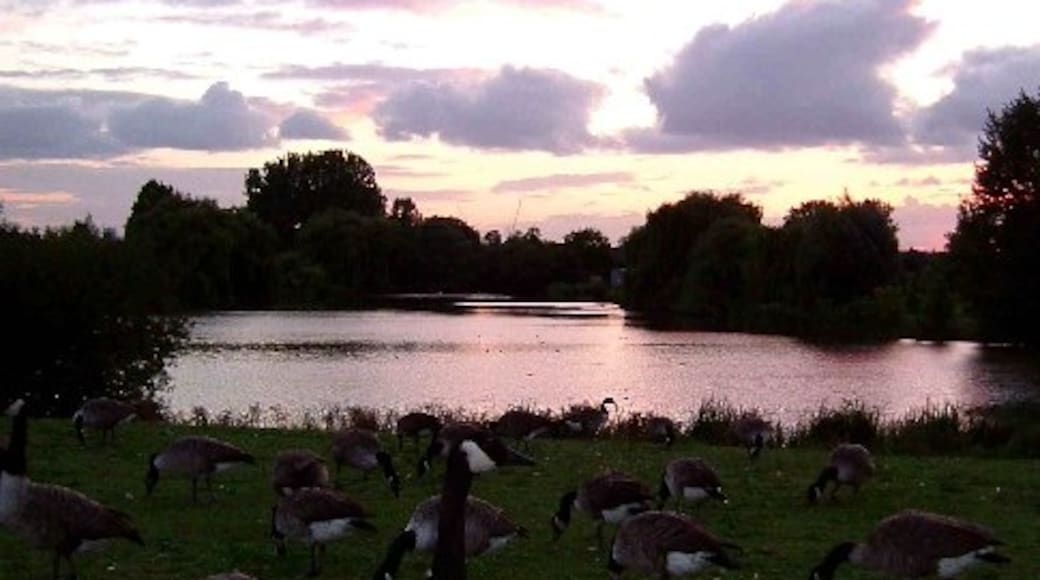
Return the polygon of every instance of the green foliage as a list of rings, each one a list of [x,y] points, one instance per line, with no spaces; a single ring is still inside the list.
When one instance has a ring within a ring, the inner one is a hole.
[[[85,399],[104,395],[130,399],[154,399],[160,397],[166,381],[165,366],[187,338],[187,322],[181,318],[156,315],[163,302],[156,264],[123,244],[110,232],[101,232],[88,220],[63,229],[26,232],[5,224],[0,229],[0,297],[5,364],[0,367],[0,384],[4,385],[4,400],[24,395],[40,414],[70,415]]]
[[[977,319],[982,337],[989,341],[1040,345],[1040,265],[1040,172],[1040,94],[1034,98],[1023,92],[998,114],[990,112],[979,146],[979,155],[972,195],[960,204],[957,226],[949,245],[960,288]]]
[[[266,163],[262,169],[250,169],[245,179],[245,192],[248,199],[247,207],[263,221],[271,225],[286,245],[294,239],[296,231],[313,216],[334,208],[352,212],[369,217],[384,217],[386,200],[377,182],[373,168],[358,154],[341,150],[328,150],[323,152],[302,154],[290,153],[275,161]]]

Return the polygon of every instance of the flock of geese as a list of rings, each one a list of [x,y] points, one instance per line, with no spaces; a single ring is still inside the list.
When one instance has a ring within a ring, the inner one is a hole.
[[[599,407],[576,407],[556,421],[522,410],[509,411],[489,428],[468,422],[443,425],[437,417],[418,412],[405,415],[397,421],[398,447],[426,436],[431,440],[417,467],[420,477],[428,473],[439,456],[446,463],[441,494],[420,502],[373,575],[374,580],[394,580],[405,555],[415,550],[434,553],[429,577],[438,580],[466,580],[466,559],[497,549],[527,532],[497,507],[470,494],[476,475],[505,465],[533,465],[533,460],[502,442],[512,438],[520,447],[536,437],[552,434],[593,435],[606,425],[613,399],[607,397]],[[695,519],[678,511],[682,502],[728,501],[716,470],[700,458],[676,458],[665,466],[657,494],[641,481],[617,470],[601,474],[562,494],[551,524],[555,540],[563,534],[576,511],[594,520],[601,549],[604,524],[619,526],[608,551],[608,572],[613,579],[628,571],[664,579],[695,574],[711,567],[737,568],[741,547],[720,538]],[[64,560],[71,578],[77,578],[73,555],[96,548],[107,540],[120,539],[145,544],[131,517],[67,488],[37,483],[27,476],[27,407],[21,399],[10,406],[11,435],[6,448],[0,447],[0,525],[32,547],[53,552],[53,577],[58,578]],[[883,519],[862,543],[846,542],[834,546],[810,573],[810,580],[831,580],[840,564],[847,563],[896,577],[954,577],[975,564],[1008,562],[997,550],[1001,543],[987,528],[947,516],[910,510]],[[346,494],[332,488],[324,459],[310,450],[290,449],[276,455],[271,484],[277,498],[270,515],[270,534],[280,554],[290,538],[310,546],[310,576],[319,574],[326,545],[356,532],[374,533],[370,511]],[[208,437],[188,435],[149,457],[145,485],[150,495],[165,473],[189,477],[192,500],[197,501],[199,479],[212,497],[212,476],[237,465],[255,463],[253,456],[234,445]],[[368,473],[379,469],[390,491],[397,497],[402,483],[390,455],[373,432],[353,428],[334,436],[331,453],[338,472],[344,465]],[[811,503],[845,485],[857,490],[871,479],[875,468],[870,452],[859,444],[838,445],[806,494]],[[114,439],[116,426],[133,416],[133,406],[109,399],[89,400],[72,418],[80,441],[85,427],[100,432],[102,438]],[[753,461],[773,436],[770,424],[757,416],[746,416],[734,427]],[[669,447],[678,435],[674,424],[666,418],[654,418],[646,422],[647,435]],[[246,580],[251,577],[238,572],[212,576],[210,580]],[[676,511],[663,511],[673,500]]]

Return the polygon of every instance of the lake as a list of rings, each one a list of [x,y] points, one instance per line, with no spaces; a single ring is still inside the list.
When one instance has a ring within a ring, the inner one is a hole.
[[[407,410],[428,404],[496,413],[517,404],[557,409],[570,404],[614,396],[623,412],[656,412],[683,419],[704,400],[720,399],[738,406],[760,408],[771,418],[791,425],[821,406],[836,406],[852,398],[880,408],[889,419],[928,405],[950,404],[970,406],[1036,397],[1040,391],[1040,364],[1027,357],[960,341],[941,345],[907,340],[870,346],[817,346],[787,337],[742,334],[652,330],[636,323],[614,305],[591,303],[491,303],[459,302],[453,312],[386,310],[334,312],[220,312],[195,318],[190,347],[171,365],[171,409],[184,414],[199,405],[213,413],[225,410],[244,413],[250,406],[277,407],[297,416],[331,406],[355,405],[383,409]]]

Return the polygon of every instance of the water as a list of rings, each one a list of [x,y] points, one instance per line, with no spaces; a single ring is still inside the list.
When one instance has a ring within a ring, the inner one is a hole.
[[[405,410],[428,404],[496,413],[518,403],[554,409],[613,395],[624,411],[658,412],[681,419],[706,399],[721,399],[739,406],[759,408],[774,420],[793,424],[822,405],[836,406],[852,398],[880,408],[886,417],[897,417],[912,409],[947,403],[969,406],[1035,397],[1040,393],[1040,364],[1025,357],[986,349],[972,343],[929,344],[906,341],[870,346],[819,347],[785,337],[724,333],[654,331],[633,323],[611,304],[468,303],[453,313],[410,311],[216,313],[195,319],[191,345],[172,365],[171,409],[185,414],[198,405],[214,411],[244,412],[253,404],[279,407],[293,414],[335,405]]]

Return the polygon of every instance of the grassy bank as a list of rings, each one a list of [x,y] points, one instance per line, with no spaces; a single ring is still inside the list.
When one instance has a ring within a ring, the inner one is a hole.
[[[700,455],[718,467],[731,505],[705,505],[692,511],[717,534],[744,547],[743,570],[723,574],[726,578],[801,579],[837,541],[861,538],[881,517],[911,506],[961,516],[996,528],[1013,563],[993,571],[977,570],[966,578],[1040,578],[1040,461],[970,457],[920,457],[892,454],[878,455],[879,475],[858,494],[809,508],[804,493],[826,457],[825,448],[769,449],[758,463],[749,465],[742,448],[704,445],[685,439],[668,451],[646,442],[617,439],[602,441],[538,441],[531,450],[540,463],[535,468],[512,468],[485,475],[475,481],[474,494],[501,506],[532,533],[499,552],[471,562],[471,578],[603,579],[606,575],[604,553],[596,550],[592,523],[580,514],[558,544],[551,544],[548,521],[561,493],[604,468],[623,469],[645,480],[655,491],[662,467],[671,457]],[[267,536],[273,496],[268,481],[271,461],[278,450],[301,446],[325,453],[331,435],[324,431],[251,429],[220,426],[203,427],[138,423],[123,428],[115,445],[101,446],[95,438],[81,449],[67,421],[40,420],[30,423],[30,472],[36,480],[69,486],[134,516],[148,544],[145,548],[122,544],[103,553],[78,559],[82,578],[148,578],[191,579],[237,568],[265,579],[302,577],[308,563],[306,548],[291,544],[288,558],[277,558]],[[343,488],[375,511],[380,533],[330,545],[322,578],[369,579],[391,538],[403,526],[417,502],[440,490],[434,479],[414,480],[417,451],[407,442],[403,453],[387,438],[396,464],[405,477],[401,498],[395,500],[379,476],[363,480],[356,472],[343,472]],[[206,434],[234,442],[256,455],[259,465],[217,476],[216,501],[191,505],[188,482],[163,478],[152,498],[144,496],[143,478],[148,455],[183,434]],[[50,578],[50,554],[28,551],[6,531],[0,531],[0,579]],[[401,578],[422,578],[430,556],[418,553],[407,560]],[[843,567],[838,578],[877,577]]]

